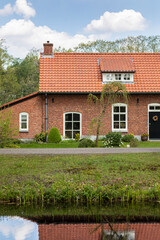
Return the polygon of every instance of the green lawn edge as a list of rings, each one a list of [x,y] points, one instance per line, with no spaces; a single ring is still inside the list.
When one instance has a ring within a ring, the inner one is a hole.
[[[20,204],[33,203],[85,203],[95,203],[102,204],[108,202],[112,203],[117,202],[133,202],[160,201],[160,153],[137,153],[135,154],[118,154],[96,155],[90,155],[46,156],[35,156],[31,155],[19,156],[14,155],[10,156],[0,155],[0,162],[1,166],[0,171],[0,201],[12,202],[16,202]]]

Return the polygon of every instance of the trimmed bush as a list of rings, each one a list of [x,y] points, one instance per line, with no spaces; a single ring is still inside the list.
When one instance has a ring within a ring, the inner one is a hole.
[[[90,139],[85,138],[81,139],[79,143],[78,148],[82,148],[95,147],[95,143]]]
[[[107,147],[120,147],[121,145],[121,141],[122,137],[121,133],[117,132],[109,132],[106,136],[104,140],[104,145]]]
[[[61,140],[61,136],[58,129],[55,127],[51,128],[51,129],[48,135],[48,143],[59,143]]]
[[[134,135],[132,134],[126,134],[128,135],[124,135],[122,138],[122,141],[125,142],[130,142],[133,138],[134,140]]]

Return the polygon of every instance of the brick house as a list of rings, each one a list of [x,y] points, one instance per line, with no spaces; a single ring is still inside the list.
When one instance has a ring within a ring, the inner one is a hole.
[[[13,118],[19,130],[17,138],[22,139],[33,139],[36,134],[46,130],[50,130],[51,127],[57,127],[63,137],[74,138],[75,133],[80,133],[81,136],[95,136],[95,132],[90,130],[90,124],[93,117],[98,113],[99,109],[94,105],[88,105],[87,98],[89,93],[93,93],[98,96],[101,92],[103,84],[115,81],[120,81],[125,85],[130,95],[128,103],[118,102],[107,108],[100,134],[103,135],[110,131],[115,131],[122,132],[122,134],[133,133],[139,140],[142,133],[148,133],[150,141],[160,139],[160,53],[53,53],[53,44],[48,42],[44,44],[44,51],[40,56],[40,68],[39,91],[1,106],[0,109],[3,110],[12,109]]]

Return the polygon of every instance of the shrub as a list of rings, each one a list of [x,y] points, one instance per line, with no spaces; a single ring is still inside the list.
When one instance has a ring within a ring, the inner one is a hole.
[[[14,144],[19,144],[23,143],[23,141],[19,139],[11,139],[11,143]]]
[[[125,142],[130,142],[133,138],[134,140],[134,135],[132,134],[126,134],[128,135],[124,135],[122,138],[122,141]]]
[[[58,129],[55,127],[51,128],[51,129],[48,135],[48,142],[51,143],[59,143],[61,140],[61,136]]]
[[[80,139],[80,134],[78,133],[76,134],[75,135],[75,140],[77,143]]]
[[[107,147],[120,147],[121,145],[121,141],[122,137],[121,133],[117,132],[109,132],[106,136],[104,140],[104,145]]]
[[[34,138],[35,142],[45,142],[46,140],[47,132],[43,133],[42,131],[40,134],[36,134]]]
[[[84,138],[82,139],[81,139],[79,143],[78,148],[84,148],[91,147],[95,147],[95,143],[90,139]]]
[[[137,138],[133,138],[130,142],[130,147],[137,147],[138,146],[138,142]]]

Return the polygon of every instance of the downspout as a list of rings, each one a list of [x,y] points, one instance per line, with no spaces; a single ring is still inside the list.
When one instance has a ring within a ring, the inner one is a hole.
[[[45,132],[47,132],[47,104],[48,106],[47,97],[47,92],[45,95]],[[47,134],[46,136],[46,143],[47,141]]]

